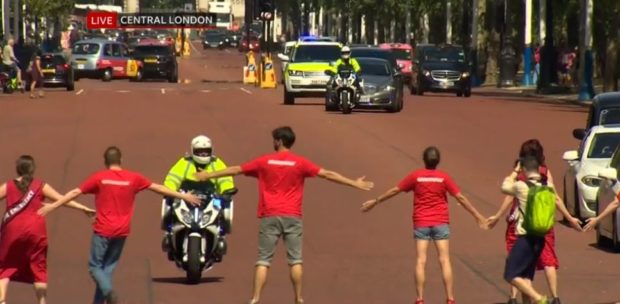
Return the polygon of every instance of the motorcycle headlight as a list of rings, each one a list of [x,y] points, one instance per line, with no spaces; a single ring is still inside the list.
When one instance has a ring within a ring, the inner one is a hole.
[[[188,224],[188,225],[192,223],[193,219],[193,217],[190,211],[185,209],[181,209],[180,212],[181,210],[182,219],[181,219],[184,223]]]
[[[343,84],[343,79],[339,77],[337,78],[336,79],[336,84],[340,86],[341,85]]]
[[[303,72],[302,71],[290,70],[288,72],[290,76],[303,76]]]
[[[353,85],[355,81],[355,77],[350,77],[347,79],[348,85]]]
[[[430,71],[426,70],[424,70],[423,73],[426,77],[429,77],[431,75]]]
[[[470,76],[470,73],[468,72],[463,72],[461,75],[462,78],[466,78]]]
[[[594,176],[584,176],[581,181],[586,185],[590,187],[599,187],[602,181],[603,180],[598,177]]]
[[[201,218],[200,225],[207,225],[211,219],[212,213],[211,211],[204,213]]]
[[[381,88],[382,91],[390,91],[390,92],[395,90],[395,87],[394,87],[390,85],[387,85]]]

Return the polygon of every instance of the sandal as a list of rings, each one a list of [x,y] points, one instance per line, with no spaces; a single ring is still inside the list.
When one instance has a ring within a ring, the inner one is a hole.
[[[31,93],[29,97],[32,99],[36,99],[38,97],[32,94]],[[2,304],[1,301],[0,304]]]
[[[259,304],[259,300],[255,300],[253,299],[249,301],[249,304]]]

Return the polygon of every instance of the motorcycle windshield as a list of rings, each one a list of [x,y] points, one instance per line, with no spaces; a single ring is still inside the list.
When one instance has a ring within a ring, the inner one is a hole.
[[[339,76],[342,78],[346,78],[350,77],[353,72],[352,70],[348,69],[340,69],[338,72]]]
[[[208,181],[192,181],[186,180],[182,182],[182,183],[179,189],[186,192],[189,191],[202,198],[203,204],[208,203],[213,197],[216,192],[215,186],[212,182]]]

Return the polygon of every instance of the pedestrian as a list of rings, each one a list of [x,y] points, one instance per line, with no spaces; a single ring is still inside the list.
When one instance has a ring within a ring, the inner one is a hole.
[[[37,98],[37,95],[35,93],[35,88],[42,87],[43,79],[44,76],[41,67],[41,55],[39,51],[33,53],[30,63],[29,69],[31,82],[30,87],[30,98]],[[38,94],[39,99],[44,97],[43,89],[39,89]]]
[[[540,257],[537,263],[536,270],[544,270],[548,285],[553,298],[551,304],[560,304],[558,289],[557,270],[559,267],[559,261],[555,249],[555,233],[553,227],[545,236],[545,244]],[[518,237],[515,232],[517,219],[520,215],[518,207],[519,201],[513,196],[507,194],[502,205],[497,213],[488,219],[488,223],[490,228],[494,227],[500,218],[504,216],[509,209],[510,211],[506,219],[507,225],[505,235],[506,249],[509,254]],[[540,165],[539,172],[542,179],[547,181],[548,184],[554,185],[552,174],[546,165],[543,146],[538,139],[531,139],[524,142],[521,146],[519,154],[520,159],[530,156],[535,158]],[[560,211],[568,222],[576,229],[581,230],[581,223],[579,219],[571,216],[558,194],[556,192],[556,206]],[[510,297],[507,304],[517,304],[518,289],[511,285]],[[526,176],[520,173],[517,178],[520,181],[526,181]],[[527,296],[523,295],[524,304],[528,302]]]
[[[0,185],[0,199],[6,199],[6,209],[0,229],[0,303],[5,304],[9,282],[16,281],[34,285],[35,293],[39,304],[46,304],[47,278],[47,258],[48,242],[45,218],[37,214],[38,209],[43,205],[46,199],[58,200],[61,196],[53,187],[38,179],[34,178],[35,168],[35,162],[33,157],[29,155],[21,155],[16,162],[16,168],[17,178]],[[85,212],[89,216],[94,215],[95,211],[71,200],[66,206]]]
[[[278,240],[283,238],[287,251],[287,256],[295,297],[295,304],[302,304],[302,241],[303,237],[302,208],[304,179],[318,176],[330,181],[364,190],[370,190],[373,186],[372,182],[366,181],[364,177],[352,180],[343,176],[338,173],[321,168],[305,158],[294,153],[290,150],[297,139],[291,127],[286,126],[277,128],[272,131],[273,143],[275,153],[265,155],[238,166],[233,166],[220,171],[211,172],[203,171],[195,175],[197,179],[202,180],[242,174],[257,178],[259,183],[259,203],[257,215],[260,220],[258,242],[258,262],[256,263],[253,293],[251,304],[259,303]]]
[[[121,168],[121,152],[119,148],[113,146],[106,149],[104,153],[104,158],[106,169],[93,174],[78,187],[70,191],[51,205],[44,206],[39,212],[42,216],[51,212],[56,208],[76,198],[82,194],[94,194],[97,213],[93,227],[94,231],[92,239],[89,266],[90,273],[96,284],[96,290],[94,300],[95,304],[105,303],[110,304],[118,303],[118,297],[112,286],[112,274],[120,258],[126,239],[129,234],[134,208],[135,194],[147,189],[159,194],[178,198],[195,205],[200,204],[200,199],[192,194],[175,192],[162,185],[153,183],[143,175]]]
[[[437,169],[440,162],[440,151],[432,145],[424,150],[423,157],[425,168],[416,170],[407,175],[398,185],[388,190],[377,198],[363,203],[361,211],[368,212],[378,204],[395,196],[400,193],[413,191],[414,196],[413,203],[413,234],[416,241],[417,257],[415,275],[417,298],[415,304],[424,304],[424,286],[426,278],[425,269],[429,244],[433,242],[437,249],[447,301],[448,304],[456,304],[453,288],[453,278],[449,252],[449,239],[450,235],[449,220],[449,211],[446,193],[456,198],[460,205],[474,217],[481,228],[486,229],[486,220],[462,193],[457,185],[447,173]]]

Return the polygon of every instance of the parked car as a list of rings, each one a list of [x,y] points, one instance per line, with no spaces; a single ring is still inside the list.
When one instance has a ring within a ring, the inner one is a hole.
[[[583,219],[595,216],[597,208],[597,192],[602,180],[598,175],[600,170],[608,166],[614,153],[620,144],[620,124],[596,126],[588,131],[578,150],[572,150],[564,153],[563,159],[568,162],[569,168],[564,177],[564,188],[563,199],[569,212],[574,216]]]
[[[620,172],[620,149],[617,148],[608,167],[600,170],[599,175],[603,180],[600,185],[597,195],[597,215],[603,212],[611,202],[615,200],[620,189],[620,183],[615,182],[618,178],[618,172]],[[611,246],[613,250],[617,252],[620,251],[620,207],[611,215],[599,221],[596,232],[596,240],[598,246],[603,246],[606,240],[611,241]]]
[[[390,64],[396,79],[396,86],[398,97],[399,99],[403,98],[403,85],[404,83],[402,74],[399,73],[403,65],[399,65],[393,52],[389,49],[383,49],[376,47],[351,47],[351,58],[359,58],[364,57],[371,58],[375,58],[387,60]],[[362,77],[364,73],[362,69]]]
[[[143,67],[138,72],[138,77],[135,78],[139,81],[148,78],[164,78],[172,83],[176,83],[178,80],[178,65],[174,51],[172,48],[165,44],[154,44],[150,45],[143,45],[137,46],[132,56],[132,58],[141,62]]]
[[[73,68],[68,63],[62,53],[44,53],[41,57],[41,70],[43,74],[43,87],[65,87],[69,91],[74,91],[74,75]],[[27,75],[26,88],[29,90],[32,79],[31,80],[28,72]]]
[[[398,82],[396,74],[389,61],[384,59],[360,57],[356,58],[361,66],[362,74],[361,76],[363,88],[363,95],[361,95],[358,103],[354,108],[367,109],[384,109],[390,112],[400,112],[403,107],[403,102],[402,95],[398,96],[396,87]],[[337,97],[332,89],[333,77],[327,84],[327,90],[325,100],[325,111],[337,111],[338,109]]]
[[[141,63],[137,63],[130,59],[127,45],[114,41],[97,39],[93,40],[80,41],[73,46],[72,53],[71,65],[73,69],[75,80],[87,77],[102,79],[104,81],[109,81],[115,78],[136,78]]]
[[[289,41],[285,43],[284,47],[283,52],[278,54],[278,57],[281,61],[281,68],[282,72],[281,77],[281,83],[284,84],[284,73],[286,69],[288,62],[289,57],[290,59],[292,48],[296,45],[297,41]]]
[[[392,43],[384,43],[379,46],[379,48],[392,50],[392,52],[400,69],[400,73],[402,74],[403,78],[403,84],[408,86],[411,92],[412,88],[411,86],[412,72],[411,73],[412,64],[413,48],[410,44]]]
[[[438,46],[429,44],[415,46],[412,70],[412,80],[410,87],[412,94],[423,95],[425,91],[434,92],[449,92],[454,93],[458,96],[470,97],[471,93],[471,86],[469,68],[469,64],[466,59],[464,50],[461,46],[453,45],[444,45]]]
[[[615,124],[620,124],[620,92],[609,92],[596,95],[593,99],[589,109],[589,112],[585,128],[573,129],[573,135],[576,139],[583,140],[587,130],[596,125]]]

